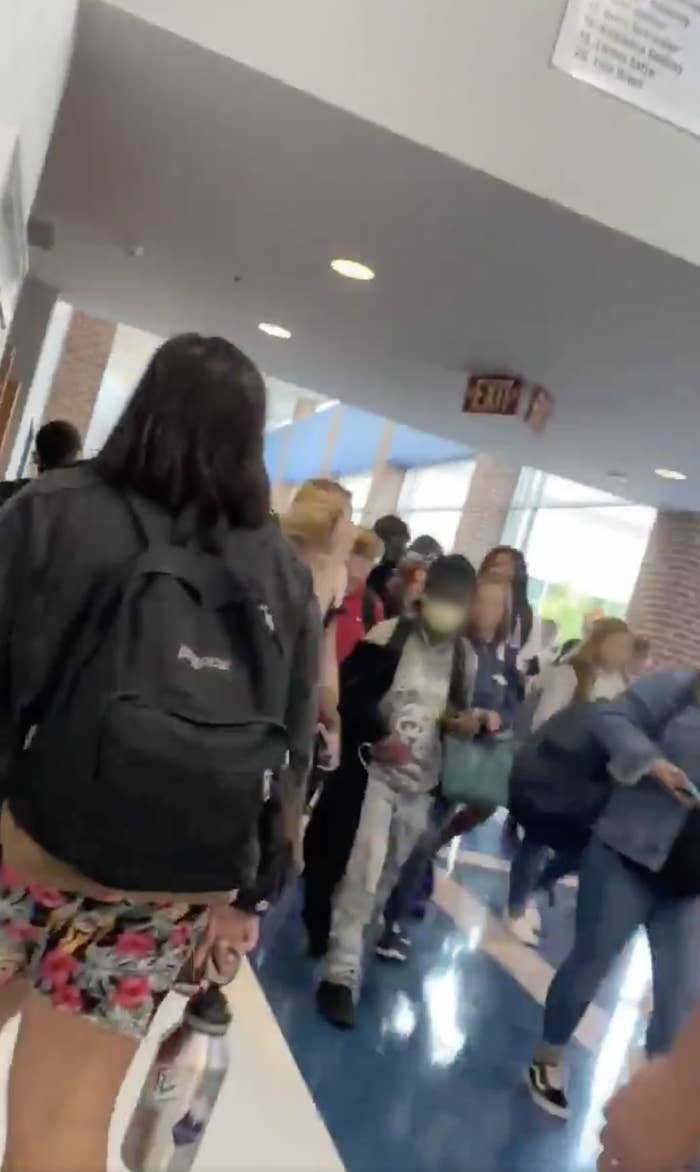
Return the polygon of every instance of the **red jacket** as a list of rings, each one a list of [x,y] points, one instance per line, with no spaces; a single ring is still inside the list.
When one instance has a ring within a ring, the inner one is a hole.
[[[362,640],[365,634],[364,611],[364,600],[367,587],[363,585],[345,596],[341,611],[336,616],[336,646],[338,662],[341,663],[352,651],[358,642]],[[374,599],[371,604],[370,611],[372,619],[371,626],[383,620],[384,612],[382,604],[378,599]]]

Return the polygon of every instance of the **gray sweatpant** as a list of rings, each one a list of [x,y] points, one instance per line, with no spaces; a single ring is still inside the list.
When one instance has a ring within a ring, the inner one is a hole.
[[[324,971],[324,979],[349,987],[357,995],[361,978],[365,931],[378,909],[382,909],[416,843],[426,828],[433,799],[431,795],[398,793],[381,781],[370,777],[367,787],[358,828],[344,877],[334,897],[330,941]]]

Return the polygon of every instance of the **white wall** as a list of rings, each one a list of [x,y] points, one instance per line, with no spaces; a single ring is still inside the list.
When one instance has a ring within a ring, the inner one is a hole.
[[[198,0],[111,0],[115,5],[445,154],[671,252],[700,263],[700,219],[696,212],[700,185],[700,145],[693,138],[552,69],[550,62],[566,0]]]
[[[119,325],[116,331],[112,350],[99,389],[85,441],[85,453],[90,456],[100,450],[131,396],[146,366],[162,339],[148,332],[124,325]]]
[[[98,392],[85,442],[86,455],[92,455],[100,450],[127,403],[153,353],[162,342],[162,338],[134,327],[120,324],[117,329],[111,354]],[[323,397],[316,393],[275,378],[266,377],[268,396],[267,426],[273,428],[291,420],[297,401],[302,398],[321,401]]]
[[[27,472],[20,465],[32,428],[35,434],[41,424],[45,408],[49,398],[55,372],[62,353],[65,340],[72,314],[72,306],[64,301],[56,301],[46,331],[41,351],[31,386],[22,413],[21,421],[16,435],[7,469],[7,476],[11,479]]]
[[[71,55],[78,0],[0,0],[0,118],[8,131],[18,134],[20,143],[24,211],[27,217],[34,199],[64,86]],[[4,137],[0,130],[0,157]]]

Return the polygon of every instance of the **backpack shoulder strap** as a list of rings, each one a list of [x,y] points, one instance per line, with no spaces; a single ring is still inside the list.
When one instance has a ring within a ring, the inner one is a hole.
[[[128,491],[121,494],[122,499],[141,540],[146,547],[165,541],[169,541],[172,528],[172,522],[168,516],[152,502],[140,495]]]
[[[398,619],[394,630],[385,646],[397,654],[397,661],[401,656],[408,640],[408,639],[415,629],[415,619],[405,616]]]
[[[376,595],[372,589],[368,587],[363,594],[361,608],[361,614],[364,631],[367,632],[374,626],[376,621],[375,615],[376,613],[375,608],[378,600]]]

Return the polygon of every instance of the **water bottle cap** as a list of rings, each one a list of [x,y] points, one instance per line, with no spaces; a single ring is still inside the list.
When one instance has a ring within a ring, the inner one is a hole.
[[[196,1030],[214,1034],[224,1034],[232,1019],[231,1012],[226,997],[218,987],[213,986],[196,993],[188,1002],[185,1014],[185,1021]]]

